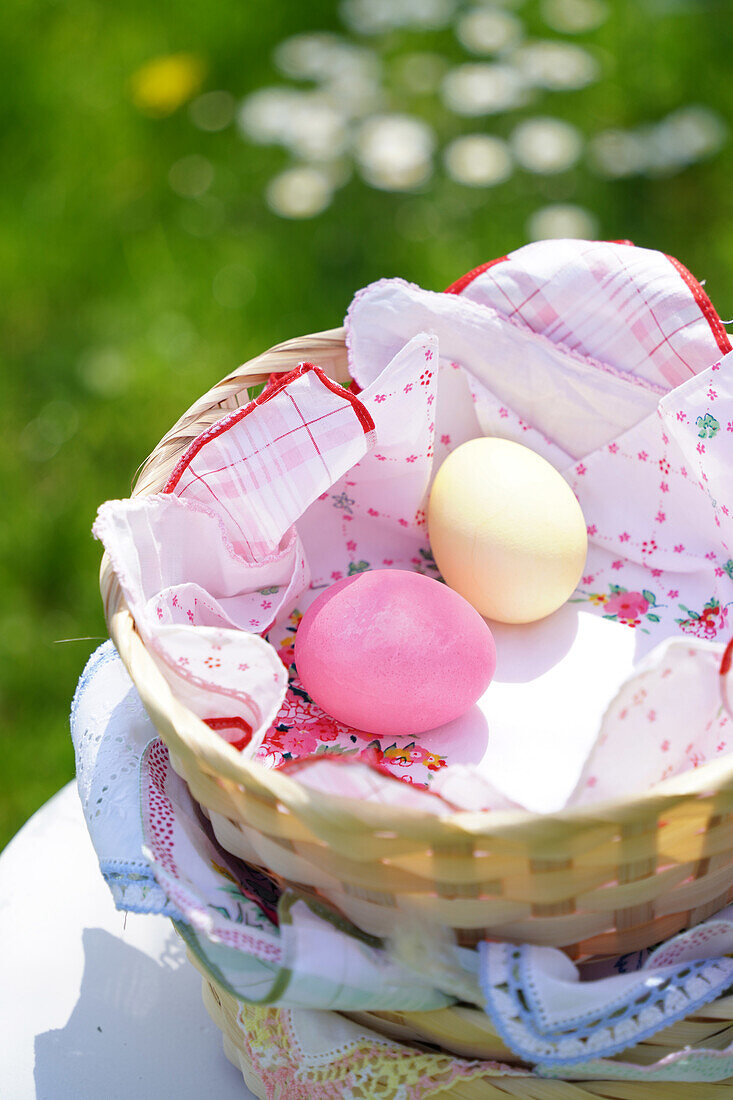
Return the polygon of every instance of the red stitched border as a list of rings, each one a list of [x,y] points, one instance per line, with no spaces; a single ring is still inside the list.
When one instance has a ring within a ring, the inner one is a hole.
[[[719,349],[724,355],[733,350],[729,337],[718,314],[709,297],[700,283],[682,263],[672,256],[665,256],[673,265],[691,291],[695,299],[710,327]]]
[[[253,731],[251,725],[244,720],[241,716],[233,716],[229,717],[215,717],[202,720],[212,729],[238,728],[251,736]]]
[[[330,379],[321,368],[305,361],[292,371],[282,376],[246,406],[223,418],[193,440],[179,461],[161,492],[172,493],[185,470],[204,445],[238,423],[257,408],[276,396],[292,382],[310,371],[314,372],[327,389],[348,401],[352,406],[365,435],[375,430],[375,424],[368,410],[355,395]]]
[[[700,283],[684,265],[674,257],[665,254],[691,291],[702,313],[710,327],[719,349],[724,354],[728,354],[733,348],[728,334],[709,297]],[[480,275],[495,265],[509,259],[507,255],[482,264],[468,272],[447,288],[445,293],[460,294]],[[635,247],[632,241],[627,239],[620,239],[607,242]]]
[[[444,293],[459,294],[476,278],[484,272],[497,264],[510,259],[505,255],[478,266],[465,274],[447,288]]]
[[[253,734],[253,730],[250,724],[245,721],[241,716],[233,716],[231,717],[216,717],[203,720],[206,725],[213,730],[217,731],[227,729],[238,729],[242,731],[242,736],[235,741],[227,742],[238,751],[242,751],[250,742]]]

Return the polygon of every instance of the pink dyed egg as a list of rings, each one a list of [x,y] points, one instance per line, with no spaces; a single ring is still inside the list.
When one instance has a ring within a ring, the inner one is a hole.
[[[304,615],[295,639],[295,660],[300,681],[316,703],[337,720],[368,733],[383,735],[411,735],[432,729],[458,717],[477,701],[492,679],[497,662],[493,635],[482,618],[462,596],[438,581],[404,570],[379,570],[359,574],[336,583],[321,594]]]

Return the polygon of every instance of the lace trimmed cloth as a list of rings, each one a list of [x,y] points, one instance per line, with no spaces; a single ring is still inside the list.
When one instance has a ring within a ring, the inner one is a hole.
[[[480,944],[480,980],[487,1012],[502,1038],[523,1060],[538,1067],[539,1072],[555,1071],[563,1077],[566,1069],[620,1053],[712,1002],[733,988],[733,950],[733,906],[713,920],[681,934],[649,957],[639,971],[591,981],[581,981],[576,966],[560,951],[550,948],[491,943]]]
[[[266,1095],[274,1100],[428,1100],[443,1093],[454,1083],[491,1077],[526,1076],[526,1071],[518,1071],[500,1063],[459,1059],[446,1054],[422,1052],[395,1042],[336,1014],[306,1010],[261,1009],[243,1005],[237,1018],[241,1042],[249,1064],[266,1087]],[[233,1058],[237,1052],[230,1047],[229,1054]]]
[[[145,844],[140,811],[140,757],[156,734],[136,692],[124,683],[124,670],[112,642],[107,642],[92,655],[79,681],[72,704],[70,722],[75,751],[77,784],[87,824],[99,861],[100,869],[118,908],[137,913],[159,913],[176,919],[181,915],[159,886],[150,862],[143,853]]]
[[[533,1073],[498,1062],[470,1060],[437,1053],[423,1053],[388,1039],[336,1014],[304,1009],[292,1010],[243,1005],[238,1015],[239,1039],[246,1058],[238,1057],[265,1084],[267,1096],[281,1100],[425,1100],[443,1094],[452,1085],[462,1081],[538,1077],[583,1080],[620,1080],[654,1082],[722,1082],[733,1075],[733,1055],[729,1051],[684,1049],[646,1066],[599,1059],[574,1066],[552,1069],[543,1067]],[[231,1046],[227,1049],[231,1059],[237,1057],[237,1049]]]
[[[231,858],[214,842],[184,783],[171,768],[167,754],[112,643],[108,641],[91,657],[79,683],[72,707],[71,730],[75,749],[78,787],[86,822],[102,871],[118,908],[141,913],[161,913],[172,918],[190,950],[229,992],[243,1001],[338,1009],[392,1008],[417,1010],[443,1007],[453,1000],[393,960],[374,938],[366,936],[311,899],[305,900],[288,891],[276,893],[267,877]]]

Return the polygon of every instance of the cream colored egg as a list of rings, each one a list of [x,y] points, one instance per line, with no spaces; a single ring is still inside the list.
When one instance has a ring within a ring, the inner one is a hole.
[[[478,438],[459,446],[440,466],[430,494],[428,520],[430,541],[435,560],[446,583],[471,603],[484,617],[506,623],[525,623],[541,619],[560,607],[573,594],[582,574],[587,552],[586,524],[579,503],[566,481],[544,458],[520,444],[497,438]]]

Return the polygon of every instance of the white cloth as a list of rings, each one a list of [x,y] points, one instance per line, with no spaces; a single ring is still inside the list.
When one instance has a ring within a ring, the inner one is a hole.
[[[180,916],[158,885],[144,850],[145,843],[140,812],[140,758],[156,732],[111,642],[106,642],[90,658],[77,686],[71,710],[71,732],[75,751],[77,784],[87,826],[104,876],[117,906],[135,912],[159,912],[171,916]]]
[[[680,934],[650,956],[639,971],[583,982],[576,967],[561,951],[552,948],[484,942],[480,947],[479,977],[487,1011],[503,1040],[524,1060],[539,1066],[540,1073],[546,1068],[571,1066],[617,1054],[691,1014],[694,1010],[717,999],[733,987],[733,939],[733,908],[728,908],[708,922]]]
[[[72,707],[71,726],[76,755],[77,779],[84,815],[105,878],[120,909],[171,916],[189,948],[233,995],[250,1002],[337,1009],[391,1008],[420,1010],[446,1006],[452,1000],[397,962],[372,938],[361,935],[326,909],[286,891],[282,897],[259,898],[257,880],[247,888],[247,870],[215,845],[183,781],[176,775],[115,649],[109,641],[92,656],[81,678]]]

